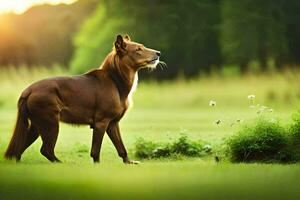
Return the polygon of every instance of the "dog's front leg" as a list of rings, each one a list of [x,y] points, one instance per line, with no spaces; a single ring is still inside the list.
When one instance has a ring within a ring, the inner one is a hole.
[[[116,149],[117,149],[118,155],[122,158],[124,163],[127,164],[137,164],[140,162],[131,160],[128,157],[127,152],[122,140],[119,127],[119,123],[117,122],[112,122],[108,125],[107,132],[107,133],[109,137],[113,143]]]
[[[100,151],[103,139],[103,137],[108,126],[108,124],[109,122],[105,120],[98,122],[93,125],[93,135],[92,142],[91,153],[90,155],[93,159],[95,163],[98,163],[100,159]]]

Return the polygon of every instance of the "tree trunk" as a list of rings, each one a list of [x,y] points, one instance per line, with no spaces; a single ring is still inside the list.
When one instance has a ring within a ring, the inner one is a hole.
[[[242,61],[240,64],[240,70],[241,74],[246,74],[249,70],[248,63],[250,62],[246,61]]]
[[[275,58],[275,65],[277,70],[282,71],[284,67],[283,62],[283,61],[280,56],[279,56]]]
[[[267,50],[265,48],[261,48],[259,51],[259,60],[261,72],[262,70],[263,72],[267,71],[268,67],[267,60],[268,59],[267,54]]]

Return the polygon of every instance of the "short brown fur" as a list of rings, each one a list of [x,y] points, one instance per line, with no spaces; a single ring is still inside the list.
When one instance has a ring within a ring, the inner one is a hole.
[[[123,160],[124,163],[137,163],[128,158],[127,152],[122,140],[119,127],[119,122],[128,108],[129,104],[128,100],[128,96],[132,88],[137,71],[142,68],[147,67],[155,67],[159,60],[160,52],[146,48],[142,45],[131,41],[128,35],[124,37],[118,35],[113,50],[106,58],[99,69],[96,69],[79,76],[61,77],[57,77],[41,80],[31,85],[23,91],[19,99],[18,108],[18,116],[14,132],[5,154],[5,158],[20,160],[22,154],[40,135],[43,142],[40,152],[51,162],[59,162],[59,160],[55,155],[54,150],[59,131],[59,121],[72,124],[89,125],[93,130],[91,156],[95,162],[99,162],[100,152],[103,137],[106,132],[116,148],[119,155]]]

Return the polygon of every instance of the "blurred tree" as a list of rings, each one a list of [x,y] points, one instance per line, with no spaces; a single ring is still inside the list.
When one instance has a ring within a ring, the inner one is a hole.
[[[73,72],[83,72],[92,67],[98,67],[101,63],[101,62],[110,51],[112,47],[113,42],[117,33],[121,32],[122,26],[123,24],[127,24],[128,22],[122,18],[119,19],[113,16],[108,6],[111,3],[106,3],[104,7],[104,2],[99,5],[94,14],[89,18],[86,21],[82,26],[79,32],[74,39],[74,44],[76,48],[75,54],[73,59],[70,65]],[[110,18],[108,21],[108,17]]]
[[[300,11],[300,1],[298,0],[289,0],[288,3],[286,1],[282,0],[282,4],[281,4],[284,11],[283,14],[285,18],[284,17],[284,22],[286,25],[286,37],[288,41],[287,43],[288,49],[288,53],[287,60],[289,64],[298,65],[300,64]],[[278,57],[277,61],[281,66],[281,63],[287,61],[279,58]]]
[[[286,27],[284,22],[283,7],[284,2],[281,0],[267,0],[263,1],[253,0],[244,0],[240,1],[230,0],[223,0],[222,7],[222,26],[221,30],[222,36],[221,38],[222,50],[225,60],[230,63],[238,63],[242,72],[248,71],[248,63],[252,60],[259,60],[261,69],[265,71],[267,68],[267,63],[268,59],[272,58],[280,60],[286,55],[288,50],[287,48]]]
[[[201,71],[208,71],[212,65],[220,67],[221,61],[218,38],[219,33],[217,25],[220,23],[219,8],[219,0],[204,0],[200,1],[196,0],[187,1],[183,0],[159,1],[155,0],[151,1],[143,0],[129,0],[125,2],[118,0],[113,1],[104,1],[100,4],[95,12],[84,24],[75,38],[74,42],[76,49],[71,65],[72,71],[77,73],[85,71],[91,66],[99,66],[106,55],[112,47],[113,41],[118,33],[129,33],[135,41],[145,43],[146,46],[162,51],[162,59],[168,63],[168,68],[156,74],[160,78],[172,78],[183,72],[187,76],[195,76]]]
[[[60,4],[55,6],[49,5],[45,5],[35,6],[31,8],[22,15],[6,14],[0,16],[0,65],[15,65],[17,66],[22,64],[29,65],[43,65],[50,66],[54,64],[60,64],[64,66],[67,66],[73,53],[73,45],[71,41],[73,36],[82,20],[92,12],[99,1],[95,0],[80,0],[70,5]]]
[[[155,76],[159,79],[164,78],[173,78],[183,74],[188,77],[196,76],[200,73],[208,73],[224,64],[238,65],[243,73],[248,71],[249,63],[257,60],[263,72],[274,63],[279,70],[286,65],[300,65],[300,0],[294,0],[285,1],[281,0],[189,0],[129,0],[125,1],[119,0],[79,0],[70,5],[61,4],[54,6],[46,5],[34,6],[22,15],[5,14],[0,16],[0,66],[9,65],[43,65],[50,66],[54,64],[69,66],[73,73],[81,73],[93,67],[98,67],[112,47],[117,34],[123,34],[128,33],[134,41],[143,43],[147,46],[162,51],[162,60],[168,64],[167,68],[163,70],[157,69],[151,77]],[[145,76],[147,72],[143,71],[141,75]]]

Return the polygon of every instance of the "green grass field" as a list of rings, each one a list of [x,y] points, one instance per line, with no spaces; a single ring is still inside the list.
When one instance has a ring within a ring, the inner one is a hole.
[[[20,164],[3,160],[3,154],[11,136],[16,116],[16,102],[21,91],[33,81],[49,76],[67,74],[64,70],[59,69],[47,70],[28,70],[22,68],[18,70],[1,70],[0,78],[0,199],[138,199],[292,199],[300,199],[300,165],[258,164],[232,164],[222,159],[220,163],[215,163],[213,157],[197,158],[183,158],[179,160],[143,160],[141,164],[136,166],[127,166],[122,163],[109,139],[106,135],[101,153],[101,164],[94,165],[89,155],[90,145],[92,136],[89,127],[77,127],[61,124],[59,137],[56,148],[56,155],[64,162],[60,164],[51,164],[38,152],[41,145],[40,139],[24,153]],[[277,73],[257,76],[251,75],[243,77],[224,77],[212,76],[208,78],[204,77],[187,81],[181,80],[160,83],[152,82],[141,82],[134,96],[134,106],[127,113],[121,123],[122,136],[130,156],[134,159],[134,143],[138,137],[156,141],[166,141],[177,138],[181,133],[186,133],[191,139],[202,139],[212,144],[213,150],[227,138],[238,130],[241,125],[233,122],[240,118],[244,124],[262,114],[257,115],[258,107],[249,109],[250,105],[266,106],[273,109],[273,113],[265,112],[263,115],[280,120],[283,125],[290,123],[291,115],[298,110],[300,95],[300,87],[297,82],[300,76],[300,72],[286,72],[281,74]],[[246,97],[250,94],[256,94],[255,102],[251,103]],[[217,104],[216,108],[208,105],[210,100],[215,100]],[[222,123],[217,126],[214,122],[220,119]]]

